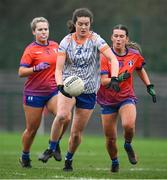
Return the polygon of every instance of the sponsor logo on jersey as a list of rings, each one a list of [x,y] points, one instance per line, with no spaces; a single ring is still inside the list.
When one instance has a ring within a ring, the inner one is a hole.
[[[133,61],[131,59],[128,63],[128,64],[131,68],[133,65]]]
[[[36,54],[42,54],[42,52],[41,51],[37,51],[37,52],[34,53]]]
[[[57,49],[55,48],[53,48],[53,50],[56,54],[57,53]]]

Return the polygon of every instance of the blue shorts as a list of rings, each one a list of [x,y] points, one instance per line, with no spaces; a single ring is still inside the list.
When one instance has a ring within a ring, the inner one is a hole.
[[[57,90],[53,92],[47,96],[38,96],[26,95],[23,97],[23,101],[25,102],[22,102],[26,105],[34,107],[44,107],[50,99],[54,96],[58,94],[58,91]]]
[[[118,104],[114,106],[108,105],[100,105],[101,107],[101,114],[110,114],[118,112],[118,111],[123,105],[128,104],[136,104],[136,100],[135,100],[131,98],[127,99],[126,100],[121,102],[122,103],[118,103]]]
[[[92,94],[82,94],[76,97],[76,106],[77,108],[88,109],[94,109],[96,101],[96,94],[94,93],[90,93]]]

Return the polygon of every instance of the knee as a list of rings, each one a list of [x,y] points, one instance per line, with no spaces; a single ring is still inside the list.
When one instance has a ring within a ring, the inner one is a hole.
[[[116,137],[108,137],[110,136],[106,137],[107,144],[110,144],[111,146],[116,144]]]
[[[78,132],[73,132],[70,134],[71,138],[71,139],[75,144],[80,143],[81,139],[81,134]]]
[[[64,123],[62,124],[69,122],[70,120],[69,115],[67,114],[59,114],[57,115],[57,119],[60,123]]]
[[[124,124],[123,126],[124,130],[129,132],[134,131],[135,126],[132,124]]]
[[[116,143],[117,134],[116,129],[113,129],[109,131],[105,131],[105,135],[107,143],[114,144]],[[112,132],[112,133],[111,134],[111,132]]]
[[[71,115],[69,115],[71,114],[67,115],[65,122],[65,123],[69,124],[71,120]]]
[[[34,137],[36,135],[38,128],[27,128],[26,131],[29,136]]]

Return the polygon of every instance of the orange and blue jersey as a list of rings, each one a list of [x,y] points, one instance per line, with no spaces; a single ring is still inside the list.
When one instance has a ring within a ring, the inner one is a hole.
[[[112,89],[111,88],[107,89],[106,88],[105,86],[101,85],[99,91],[98,89],[97,98],[97,103],[101,105],[109,105],[114,106],[130,98],[131,99],[137,100],[137,98],[135,95],[133,85],[133,78],[132,76],[134,70],[137,70],[142,69],[143,65],[145,64],[144,59],[139,52],[139,51],[129,48],[126,49],[126,54],[122,56],[117,55],[112,49],[113,52],[116,56],[119,62],[119,74],[120,74],[126,71],[130,73],[131,75],[127,80],[119,83],[120,89],[121,89],[120,92],[116,92]],[[108,75],[109,78],[111,78],[111,71],[112,71],[110,62],[106,57],[102,55],[101,58],[101,75]]]
[[[52,41],[48,41],[48,44],[46,45],[41,45],[35,42],[33,42],[27,46],[23,54],[20,62],[20,66],[27,67],[32,67],[42,62],[46,62],[46,63],[50,64],[50,68],[47,69],[39,72],[34,73],[28,77],[28,78],[25,83],[24,88],[24,95],[41,96],[46,96],[55,91],[57,88],[55,80],[55,73],[56,61],[57,57],[58,45],[56,42]]]

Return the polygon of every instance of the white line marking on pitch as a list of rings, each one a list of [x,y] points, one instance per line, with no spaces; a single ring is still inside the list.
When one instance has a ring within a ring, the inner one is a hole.
[[[130,171],[165,171],[166,173],[167,169],[161,169],[157,168],[153,169],[149,168],[130,168]]]

